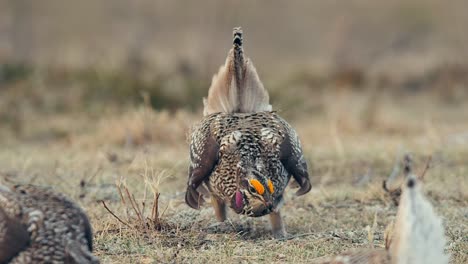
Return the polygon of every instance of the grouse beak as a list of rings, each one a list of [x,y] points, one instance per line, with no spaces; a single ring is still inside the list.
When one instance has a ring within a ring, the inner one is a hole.
[[[272,212],[273,210],[273,203],[270,201],[264,201],[265,208],[266,208],[268,212]]]

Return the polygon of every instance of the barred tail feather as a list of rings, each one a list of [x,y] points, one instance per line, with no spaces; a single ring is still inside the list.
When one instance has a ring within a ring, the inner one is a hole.
[[[266,111],[271,111],[272,107],[269,103],[269,97],[268,93],[260,80],[255,68],[249,59],[244,56],[242,44],[243,40],[242,35],[242,30],[239,28],[234,28],[233,35],[234,35],[233,46],[229,52],[225,63],[219,70],[217,74],[213,76],[212,83],[209,89],[208,98],[204,98],[204,116],[217,112],[234,113],[246,113]]]

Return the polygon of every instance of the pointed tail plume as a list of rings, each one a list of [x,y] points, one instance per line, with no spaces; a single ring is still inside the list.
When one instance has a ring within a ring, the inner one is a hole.
[[[241,28],[234,28],[233,33],[233,46],[229,52],[225,63],[219,70],[217,74],[213,76],[212,83],[209,89],[208,98],[204,98],[204,116],[219,112],[230,113],[248,113],[266,111],[271,111],[272,107],[269,103],[269,95],[259,78],[255,68],[248,58],[244,56],[243,45],[243,33]]]

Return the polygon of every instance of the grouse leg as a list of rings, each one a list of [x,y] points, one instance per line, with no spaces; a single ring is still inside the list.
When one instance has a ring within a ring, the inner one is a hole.
[[[224,222],[226,219],[226,207],[225,202],[214,197],[212,197],[212,203],[215,213],[216,217],[219,222]]]
[[[282,220],[281,215],[279,211],[275,212],[269,213],[271,226],[272,228],[273,236],[276,238],[282,238],[286,236],[287,234]]]

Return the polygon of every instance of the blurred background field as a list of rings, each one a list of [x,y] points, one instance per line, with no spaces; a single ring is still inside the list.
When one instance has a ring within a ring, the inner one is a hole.
[[[78,200],[90,215],[96,234],[98,255],[106,264],[124,260],[144,263],[225,261],[234,258],[234,262],[297,262],[352,247],[382,246],[384,229],[395,210],[379,191],[380,182],[392,172],[397,156],[406,151],[413,151],[421,166],[429,155],[433,155],[434,165],[430,170],[428,189],[437,209],[445,217],[453,263],[466,263],[468,259],[467,221],[468,195],[468,33],[468,2],[463,0],[359,1],[202,1],[98,0],[66,1],[0,0],[0,176],[9,181],[51,185]],[[287,203],[286,222],[292,234],[315,232],[315,235],[284,242],[269,240],[266,220],[233,219],[234,231],[226,233],[208,225],[213,224],[210,208],[196,213],[182,203],[188,163],[188,135],[191,125],[201,119],[202,97],[206,96],[212,76],[223,62],[231,44],[231,31],[234,26],[243,26],[246,52],[253,61],[270,95],[274,108],[297,128],[309,161],[314,188],[310,195]],[[146,185],[155,187],[151,177],[162,178],[157,186],[166,221],[173,221],[171,231],[148,235],[126,230],[96,201],[104,200],[113,208],[121,208],[115,183],[125,181],[140,201],[152,200],[141,192]],[[375,214],[380,214],[373,241],[369,242],[366,226],[372,226]],[[195,251],[199,256],[196,260],[190,258]]]
[[[324,101],[323,96],[347,96],[349,92],[370,97],[370,107],[379,106],[380,97],[392,97],[392,101],[401,101],[402,97],[434,97],[435,103],[450,106],[464,102],[468,96],[467,35],[465,31],[468,20],[466,1],[390,1],[382,4],[372,1],[296,1],[290,4],[279,1],[262,2],[232,1],[171,2],[163,1],[90,1],[68,2],[49,0],[39,2],[26,0],[12,1],[0,1],[0,121],[17,136],[29,136],[29,118],[37,120],[36,115],[49,119],[56,115],[71,114],[99,117],[104,113],[121,111],[141,105],[145,96],[153,109],[173,112],[182,109],[192,112],[201,108],[201,97],[205,95],[212,75],[223,61],[230,44],[230,33],[233,26],[240,25],[245,29],[247,51],[251,56],[272,96],[273,103],[290,116],[307,115],[324,115],[330,102]],[[68,131],[56,131],[55,136],[64,136]]]

